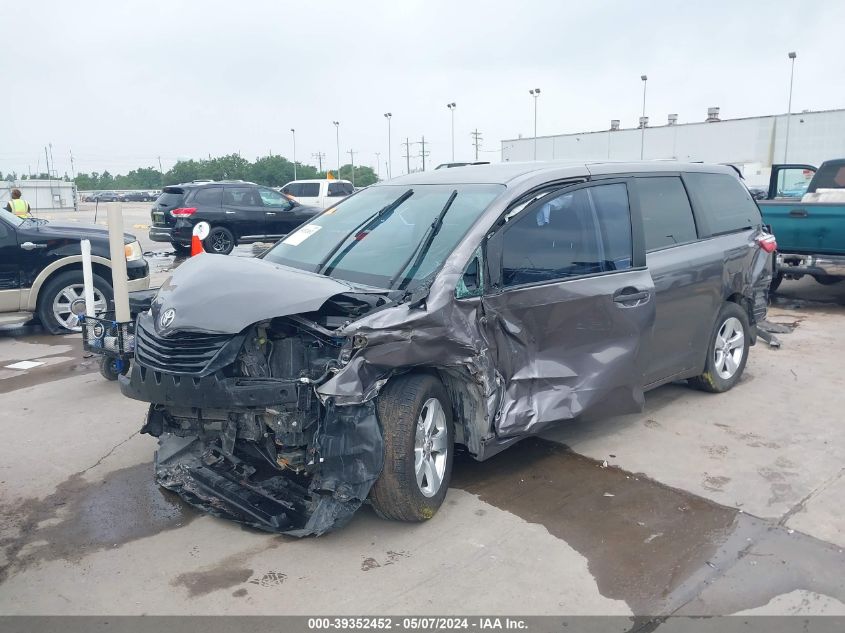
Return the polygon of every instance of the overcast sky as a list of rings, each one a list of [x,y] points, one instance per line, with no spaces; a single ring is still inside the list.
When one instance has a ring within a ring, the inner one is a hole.
[[[170,167],[178,158],[198,158],[238,152],[251,160],[270,151],[292,157],[291,127],[296,128],[297,160],[317,164],[311,154],[324,151],[329,168],[337,165],[334,120],[340,121],[340,151],[356,150],[355,162],[374,166],[379,151],[383,177],[389,148],[384,112],[392,112],[392,162],[394,176],[405,172],[404,138],[417,142],[425,135],[431,166],[451,159],[449,102],[455,101],[455,159],[472,158],[471,130],[483,132],[482,158],[498,162],[501,139],[533,135],[533,101],[527,90],[540,87],[538,135],[605,129],[613,117],[634,128],[642,106],[642,73],[649,75],[646,112],[653,124],[662,124],[672,111],[684,122],[704,120],[708,106],[720,106],[723,119],[786,112],[789,80],[788,51],[797,50],[793,110],[845,108],[845,2],[838,0],[649,2],[490,0],[483,2],[445,0],[365,2],[249,0],[230,1],[86,0],[8,0],[0,10],[4,38],[0,50],[0,172],[44,169],[44,146],[52,142],[56,171],[70,173],[69,151],[73,152],[76,170],[122,173],[139,166]]]

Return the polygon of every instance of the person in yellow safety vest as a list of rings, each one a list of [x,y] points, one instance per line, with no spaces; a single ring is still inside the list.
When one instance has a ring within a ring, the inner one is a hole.
[[[26,218],[30,217],[30,211],[31,211],[29,203],[21,198],[22,194],[19,189],[13,189],[11,193],[11,200],[6,204],[5,209],[22,218]]]

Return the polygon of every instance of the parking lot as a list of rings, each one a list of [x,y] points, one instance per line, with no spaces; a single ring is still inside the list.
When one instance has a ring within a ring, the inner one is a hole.
[[[417,525],[383,521],[365,506],[347,527],[319,538],[297,539],[270,535],[202,514],[156,486],[151,472],[156,440],[139,432],[147,405],[122,397],[117,386],[100,378],[95,359],[84,357],[78,335],[51,337],[35,326],[4,330],[0,339],[0,391],[4,402],[0,433],[0,612],[7,614],[351,614],[370,613],[539,614],[845,614],[845,431],[841,422],[845,401],[842,359],[845,354],[845,282],[825,287],[809,279],[784,282],[768,313],[782,345],[778,350],[761,341],[754,347],[741,384],[728,393],[712,396],[674,383],[648,393],[642,414],[568,422],[539,438],[527,440],[483,463],[459,456],[445,505],[431,520]],[[149,204],[124,204],[126,231],[137,234],[151,264],[153,285],[159,285],[179,262],[166,245],[148,241]],[[94,206],[85,204],[79,212],[62,213],[62,220],[94,221]],[[44,362],[29,371],[4,368],[22,359]],[[250,257],[264,246],[240,246],[234,254]]]

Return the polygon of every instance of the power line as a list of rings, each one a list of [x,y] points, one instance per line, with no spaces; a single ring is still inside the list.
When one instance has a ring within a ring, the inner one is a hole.
[[[406,141],[402,144],[405,148],[405,152],[404,156],[406,159],[406,173],[410,175],[410,145],[409,138],[406,137]]]
[[[311,153],[312,158],[314,158],[318,160],[319,164],[319,172],[323,172],[322,165],[322,161],[324,157],[325,159],[325,153],[321,152]]]
[[[472,143],[475,148],[475,160],[478,161],[478,155],[482,142],[483,142],[482,133],[477,130],[477,128],[470,134],[473,138],[473,143]]]
[[[423,134],[420,142],[415,142],[414,144],[421,144],[420,153],[416,156],[422,159],[422,171],[425,171],[425,161],[426,157],[430,154],[430,152],[426,152],[425,148],[426,144],[425,139]]]

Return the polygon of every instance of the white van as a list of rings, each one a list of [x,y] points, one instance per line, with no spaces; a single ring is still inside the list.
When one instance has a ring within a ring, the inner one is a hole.
[[[281,188],[281,192],[296,199],[300,204],[325,209],[335,204],[354,192],[353,184],[348,180],[310,179],[292,181]]]

